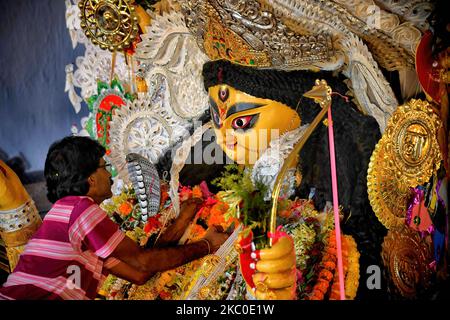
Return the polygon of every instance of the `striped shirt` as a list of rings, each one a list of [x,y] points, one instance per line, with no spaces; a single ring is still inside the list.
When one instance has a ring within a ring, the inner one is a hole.
[[[95,298],[99,287],[108,273],[107,269],[117,264],[119,260],[109,257],[125,236],[118,227],[107,215],[89,196],[68,196],[57,201],[46,215],[41,226],[27,244],[14,271],[0,289],[0,299],[71,299],[82,300]]]

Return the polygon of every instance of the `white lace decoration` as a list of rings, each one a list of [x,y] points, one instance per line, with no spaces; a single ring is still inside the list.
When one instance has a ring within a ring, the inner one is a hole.
[[[79,113],[81,109],[81,102],[84,100],[79,96],[78,96],[75,90],[73,80],[73,71],[74,69],[73,64],[67,64],[65,68],[66,75],[65,92],[68,92],[70,102],[71,102],[74,108],[76,113]]]
[[[211,128],[211,123],[209,122],[204,125],[196,129],[192,135],[188,138],[184,140],[181,146],[176,150],[171,151],[176,153],[172,158],[173,160],[170,172],[171,177],[169,195],[171,199],[172,203],[176,216],[178,216],[180,212],[179,198],[178,194],[179,182],[179,174],[184,166],[187,159],[189,155],[191,148],[197,144],[202,138],[205,131]]]
[[[66,22],[66,26],[69,31],[70,36],[72,43],[72,47],[74,48],[77,46],[78,42],[83,43],[88,40],[81,31],[80,22],[81,22],[79,17],[80,11],[78,4],[81,0],[66,0],[65,2],[66,8],[66,12],[65,16]]]
[[[83,32],[80,26],[80,20],[79,16],[80,11],[78,7],[79,0],[66,0],[66,23],[72,42],[73,49],[78,43],[85,46],[86,50],[83,56],[78,56],[75,62],[76,68],[68,66],[66,66],[66,77],[71,79],[66,80],[66,92],[69,92],[69,98],[75,110],[78,114],[79,110],[78,100],[82,99],[84,100],[97,93],[97,81],[110,82],[112,61],[112,56],[111,52],[101,49],[97,46],[93,45]],[[115,62],[114,73],[121,81],[130,80],[128,69],[123,54],[117,53]],[[75,92],[74,87],[81,89],[81,99]]]
[[[361,107],[363,112],[374,117],[379,124],[381,133],[383,133],[388,120],[397,107],[398,103],[391,87],[384,77],[375,61],[369,51],[366,45],[357,37],[353,35],[349,35],[347,39],[343,41],[343,45],[346,49],[349,61],[342,73],[350,79],[350,87],[357,100],[357,104]]]
[[[171,108],[176,115],[184,119],[190,119],[198,117],[208,108],[208,96],[204,88],[201,72],[203,65],[209,58],[200,50],[185,24],[183,15],[177,11],[162,16],[151,13],[153,23],[147,27],[146,33],[141,36],[142,41],[137,46],[135,57],[140,63],[139,73],[147,82],[150,93],[162,83],[166,84]]]
[[[242,229],[242,224],[234,230],[234,231],[215,253],[214,256],[218,258],[218,262],[216,266],[212,269],[211,273],[205,277],[205,275],[200,275],[189,294],[186,298],[186,300],[195,300],[199,299],[198,295],[200,290],[204,287],[217,280],[221,276],[222,276],[228,265],[233,262],[238,258],[238,253],[235,249],[234,244],[237,239],[239,234]]]
[[[269,146],[255,163],[251,173],[251,179],[254,184],[259,182],[269,187],[264,197],[264,201],[270,201],[275,182],[279,172],[285,160],[292,151],[294,146],[303,135],[309,124],[307,124],[286,133],[277,139],[271,141]],[[293,168],[288,170],[280,193],[280,197],[289,197],[294,193],[295,181],[295,168]]]
[[[128,177],[125,160],[127,153],[136,153],[141,155],[148,159],[155,165],[164,152],[171,147],[177,142],[187,137],[189,133],[188,128],[190,123],[181,120],[173,114],[168,106],[163,93],[165,91],[163,87],[153,97],[146,93],[139,93],[137,98],[133,102],[121,107],[114,116],[110,124],[111,148],[111,161],[117,169],[119,177],[128,183]]]

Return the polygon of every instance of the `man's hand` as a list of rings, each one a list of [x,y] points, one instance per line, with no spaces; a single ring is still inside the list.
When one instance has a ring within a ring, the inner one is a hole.
[[[186,229],[189,225],[198,210],[198,206],[202,203],[202,200],[198,198],[191,198],[181,204],[180,213],[178,217],[174,221],[165,231],[158,240],[154,246],[161,247],[172,245],[176,245],[183,235]]]
[[[203,202],[203,200],[199,198],[191,198],[181,203],[180,208],[180,213],[177,219],[177,220],[181,220],[186,223],[187,223],[191,222],[198,210],[198,208]]]
[[[223,228],[220,226],[211,226],[213,227],[209,227],[203,239],[207,240],[209,243],[211,247],[210,248],[211,253],[212,253],[218,250],[223,243],[227,240],[230,234],[223,232]]]

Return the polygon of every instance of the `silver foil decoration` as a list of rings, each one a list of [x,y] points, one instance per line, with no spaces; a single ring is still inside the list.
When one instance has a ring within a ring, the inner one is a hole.
[[[158,213],[160,204],[160,181],[157,169],[148,159],[136,153],[129,153],[126,157],[127,166],[130,180],[131,181],[139,204],[142,212],[141,217],[142,221],[145,222],[151,217]]]

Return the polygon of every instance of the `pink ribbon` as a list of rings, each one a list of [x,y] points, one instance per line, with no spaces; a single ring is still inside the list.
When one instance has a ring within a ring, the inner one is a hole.
[[[413,190],[411,190],[413,194],[413,198],[410,202],[407,209],[406,216],[406,224],[409,226],[411,224],[412,214],[412,210],[414,206],[419,205],[420,202],[423,197],[423,190],[422,190],[419,188],[410,188]]]
[[[336,241],[337,249],[338,271],[339,280],[340,300],[345,300],[344,274],[343,269],[342,247],[341,240],[341,231],[340,226],[338,193],[337,180],[337,175],[335,157],[334,135],[333,128],[333,122],[331,112],[331,105],[328,111],[328,124],[329,144],[330,158],[331,170],[332,182],[333,204],[335,227]]]

